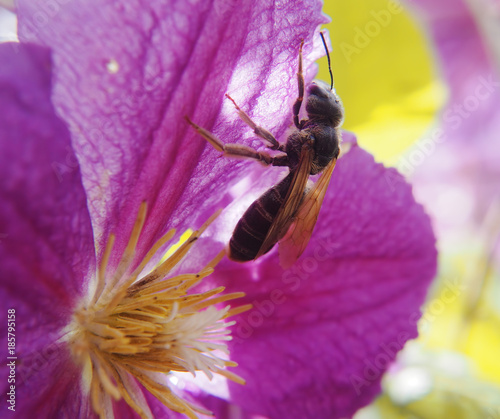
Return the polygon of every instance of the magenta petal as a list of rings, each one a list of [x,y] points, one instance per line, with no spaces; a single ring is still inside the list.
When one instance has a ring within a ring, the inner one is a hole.
[[[15,417],[26,418],[54,419],[59,418],[96,418],[89,403],[89,399],[82,397],[80,384],[81,374],[80,369],[74,364],[69,352],[65,346],[53,343],[41,350],[27,354],[20,353],[16,370],[16,404]],[[7,393],[8,389],[2,389],[2,393]]]
[[[247,386],[231,386],[231,399],[246,410],[274,418],[335,418],[350,417],[358,408],[369,403],[380,390],[381,375],[407,340],[417,335],[416,325],[428,286],[436,271],[436,257],[435,241],[430,223],[421,206],[415,203],[410,188],[393,169],[386,169],[359,147],[355,147],[338,162],[313,236],[304,254],[287,272],[280,269],[276,250],[255,265],[240,265],[227,261],[220,264],[214,275],[231,291],[242,290],[247,293],[246,301],[254,305],[253,309],[239,317],[231,347],[231,358],[240,364],[237,372],[247,380]]]
[[[49,355],[59,351],[59,346],[53,343],[59,336],[60,329],[68,322],[72,307],[79,295],[87,273],[96,270],[91,226],[78,166],[70,145],[68,128],[56,115],[51,103],[51,58],[48,50],[34,45],[0,44],[0,109],[0,140],[1,144],[0,167],[0,272],[1,282],[0,305],[6,309],[14,309],[16,320],[15,333],[17,337],[15,353],[22,361],[17,366],[19,404],[38,403],[50,389],[45,388],[48,377],[57,373],[63,386],[69,379],[70,369],[58,362],[47,361]],[[2,347],[7,348],[6,321],[1,326]],[[2,377],[6,367],[3,362]]]
[[[184,116],[188,115],[199,124],[218,133],[226,141],[237,140],[241,130],[235,130],[236,111],[226,102],[225,113],[221,113],[225,93],[230,92],[251,115],[259,112],[267,117],[259,120],[279,136],[289,124],[291,104],[296,95],[295,75],[299,42],[306,39],[306,53],[310,53],[313,30],[326,19],[321,14],[321,1],[287,2],[278,10],[273,1],[246,2],[200,1],[192,3],[181,1],[128,2],[126,6],[110,1],[74,1],[61,7],[52,15],[43,13],[44,22],[40,22],[44,1],[20,0],[18,6],[20,39],[49,45],[54,51],[57,79],[54,100],[57,108],[70,125],[88,194],[96,238],[101,249],[110,231],[120,231],[115,251],[119,254],[125,245],[140,202],[147,199],[151,213],[139,246],[138,257],[165,228],[166,220],[182,229],[188,220],[208,209],[209,213],[218,205],[212,194],[225,190],[229,177],[220,175],[229,173],[234,164],[215,164],[215,153],[194,170],[206,143],[187,125]],[[309,56],[306,69],[313,59]]]
[[[0,135],[1,146],[0,183],[0,207],[1,259],[3,302],[12,304],[23,301],[34,310],[53,317],[56,322],[60,317],[59,310],[68,310],[80,291],[87,273],[95,271],[93,239],[91,227],[78,166],[70,145],[70,137],[66,126],[56,115],[50,101],[51,87],[51,58],[47,49],[30,45],[2,44],[0,48],[0,58],[3,64],[0,69],[1,96]]]

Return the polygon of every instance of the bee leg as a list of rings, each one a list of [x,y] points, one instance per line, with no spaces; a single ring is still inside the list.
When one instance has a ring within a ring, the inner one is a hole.
[[[273,157],[265,152],[260,152],[253,149],[247,146],[238,144],[226,144],[224,147],[224,156],[230,157],[255,159],[265,165],[282,166],[289,166],[288,155],[280,155]]]
[[[252,128],[255,134],[267,142],[266,146],[273,150],[281,150],[279,142],[275,138],[269,131],[259,126],[244,112],[228,94],[224,95],[230,100],[231,100],[238,112],[239,117],[251,128]]]
[[[239,144],[224,144],[214,135],[205,129],[192,122],[188,116],[185,116],[186,121],[204,138],[218,151],[223,152],[225,156],[230,157],[256,159],[265,165],[284,166],[288,166],[288,155],[280,155],[272,158],[268,153],[257,151],[250,147]],[[282,146],[280,144],[280,151]]]
[[[218,151],[222,152],[224,151],[225,145],[215,136],[207,130],[199,126],[193,122],[192,122],[188,116],[185,116],[186,121],[204,138]]]
[[[260,161],[263,165],[268,165],[272,164],[275,158],[271,157],[268,153],[262,152],[257,151],[247,146],[238,144],[225,144],[224,147],[224,156],[230,157],[254,159]]]
[[[299,120],[299,114],[302,102],[303,102],[305,85],[303,73],[302,56],[302,51],[304,42],[302,39],[299,49],[299,62],[297,75],[298,87],[298,96],[293,106],[293,120],[295,125],[298,129],[302,128],[301,124]]]

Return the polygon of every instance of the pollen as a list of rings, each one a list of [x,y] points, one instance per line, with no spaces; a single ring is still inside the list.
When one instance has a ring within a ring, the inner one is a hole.
[[[174,230],[167,232],[151,249],[137,267],[131,266],[135,253],[135,249],[146,217],[146,204],[142,203],[129,242],[116,269],[109,273],[108,261],[113,248],[114,236],[110,236],[99,267],[90,290],[75,311],[71,323],[67,326],[65,335],[75,362],[82,367],[82,390],[89,397],[94,411],[102,418],[113,418],[113,401],[122,399],[143,418],[154,418],[140,386],[153,395],[168,408],[192,418],[211,413],[183,399],[172,385],[169,375],[176,372],[204,373],[211,380],[214,374],[219,374],[238,383],[244,384],[244,380],[226,369],[237,365],[230,361],[226,342],[231,339],[228,327],[234,325],[226,319],[249,309],[248,305],[232,307],[226,303],[244,295],[240,293],[223,294],[224,288],[220,287],[205,292],[192,292],[193,287],[213,272],[214,268],[224,255],[223,251],[198,273],[169,275],[172,270],[188,252],[217,214],[212,217],[198,230],[193,232],[171,255],[145,274],[145,268],[155,255],[175,234]]]

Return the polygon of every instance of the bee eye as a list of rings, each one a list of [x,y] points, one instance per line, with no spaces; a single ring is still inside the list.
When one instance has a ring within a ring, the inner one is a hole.
[[[318,81],[314,81],[309,87],[309,94],[321,98],[328,98],[328,91],[324,86],[320,85]]]

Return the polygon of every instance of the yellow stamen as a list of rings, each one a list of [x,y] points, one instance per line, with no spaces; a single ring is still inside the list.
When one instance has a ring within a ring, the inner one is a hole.
[[[242,313],[252,309],[253,308],[252,304],[247,304],[245,305],[239,306],[231,309],[228,311],[226,316],[228,317],[235,316]]]
[[[206,270],[208,268],[214,268],[222,259],[226,254],[226,250],[224,248],[210,263],[206,266]]]
[[[229,379],[239,384],[243,384],[242,385],[246,384],[245,380],[243,379],[239,376],[227,370],[217,369],[219,370],[216,370],[217,373],[224,376]]]
[[[115,235],[111,234],[106,245],[101,264],[100,264],[97,276],[97,280],[96,289],[92,303],[95,303],[100,296],[105,286],[105,274],[107,267],[110,255],[114,245],[115,239]]]
[[[238,383],[244,383],[243,379],[225,369],[237,364],[220,357],[228,353],[225,341],[230,340],[228,327],[235,323],[224,321],[229,317],[247,310],[252,306],[215,308],[215,306],[242,297],[243,293],[220,295],[224,287],[197,293],[189,293],[192,288],[212,272],[224,255],[223,250],[198,273],[184,274],[166,278],[169,273],[187,253],[217,215],[212,216],[199,230],[193,232],[189,238],[163,262],[149,273],[143,274],[145,268],[155,255],[173,236],[176,231],[172,230],[160,238],[132,272],[130,268],[135,261],[136,249],[146,218],[146,204],[142,203],[127,246],[113,273],[108,265],[116,236],[111,234],[102,256],[102,261],[96,273],[95,287],[75,311],[72,322],[67,327],[67,339],[76,362],[82,366],[82,383],[90,398],[95,413],[102,418],[113,418],[113,401],[122,398],[141,418],[151,418],[152,414],[137,381],[166,406],[191,418],[197,418],[197,414],[211,413],[183,400],[168,387],[165,375],[175,371],[195,373],[200,370],[211,379],[214,373],[222,375]]]
[[[132,262],[139,237],[143,227],[145,221],[146,215],[146,202],[142,202],[140,206],[137,218],[132,230],[130,239],[120,261],[120,262],[111,281],[105,285],[109,288],[114,288],[116,284],[122,277]]]
[[[162,246],[166,244],[175,234],[176,230],[171,228],[164,236],[158,240],[155,244],[149,251],[141,263],[130,277],[136,279],[145,267],[146,265]]]
[[[158,278],[163,279],[168,272],[170,272],[180,261],[183,258],[194,243],[199,237],[213,221],[220,214],[221,210],[219,210],[207,220],[199,230],[193,232],[187,241],[182,244],[166,261],[161,264],[154,270],[144,278],[135,285],[137,286],[141,286],[145,283],[148,283],[157,280]]]

